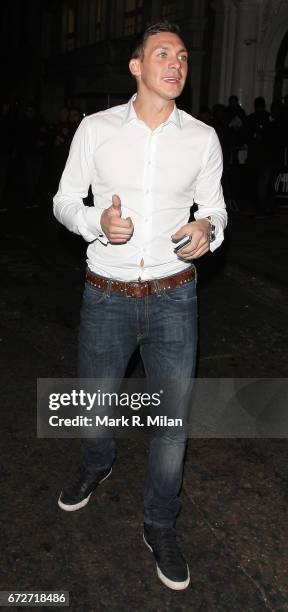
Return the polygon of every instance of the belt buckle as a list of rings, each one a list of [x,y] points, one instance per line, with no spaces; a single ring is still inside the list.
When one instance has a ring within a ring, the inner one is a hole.
[[[124,292],[126,296],[127,297],[132,298],[130,297],[134,297],[134,289],[137,285],[137,283],[133,282],[125,282]]]
[[[140,281],[136,283],[135,282],[136,296],[137,298],[141,298],[145,296],[146,295],[145,290],[146,288],[147,290],[147,283],[143,282],[144,281]]]
[[[131,293],[130,295],[137,298],[141,298],[147,295],[148,295],[148,283],[145,281],[134,281],[136,282],[129,283],[129,284],[131,288]]]

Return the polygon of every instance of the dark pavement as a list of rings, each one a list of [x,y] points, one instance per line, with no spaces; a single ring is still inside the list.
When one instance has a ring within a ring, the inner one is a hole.
[[[70,609],[74,612],[129,611],[253,612],[288,610],[288,555],[287,550],[288,448],[286,439],[192,439],[189,443],[182,496],[183,509],[177,523],[191,572],[191,585],[186,591],[177,593],[165,588],[156,577],[154,560],[142,540],[142,494],[147,446],[145,439],[118,441],[118,457],[111,476],[91,499],[87,507],[75,513],[64,513],[56,506],[59,490],[78,464],[78,441],[36,439],[36,377],[73,377],[76,373],[76,347],[79,311],[85,261],[85,246],[81,239],[66,232],[42,208],[22,210],[16,204],[9,212],[1,214],[1,355],[2,373],[1,461],[2,500],[1,507],[1,590],[65,590],[70,592]],[[278,378],[287,377],[287,254],[288,216],[283,214],[257,219],[251,216],[245,203],[238,203],[231,212],[226,244],[216,255],[206,257],[198,266],[200,344],[199,342],[198,377]],[[133,376],[143,376],[142,365],[135,362],[131,368]]]

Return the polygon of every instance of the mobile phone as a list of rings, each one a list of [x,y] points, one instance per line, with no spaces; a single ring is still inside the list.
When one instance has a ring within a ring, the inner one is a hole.
[[[174,253],[176,253],[177,254],[179,250],[180,250],[190,243],[191,241],[191,237],[189,236],[184,236],[183,238],[179,240],[179,241],[174,249]]]

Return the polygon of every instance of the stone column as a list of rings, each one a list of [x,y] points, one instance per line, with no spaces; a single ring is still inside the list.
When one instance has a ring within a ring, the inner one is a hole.
[[[263,70],[259,69],[257,74],[256,89],[256,94],[264,97],[268,105],[272,102],[273,98],[273,93],[275,78],[276,70]]]
[[[231,87],[231,94],[237,95],[240,103],[248,114],[253,110],[253,99],[254,84],[256,73],[256,60],[257,40],[259,28],[260,10],[260,0],[234,0],[236,8],[236,26],[234,52],[233,73]]]
[[[233,58],[235,37],[236,25],[236,11],[233,0],[213,0],[212,5],[214,13],[214,28],[213,45],[211,61],[211,73],[209,99],[210,107],[215,103],[227,104],[228,98],[231,93],[231,85],[233,65]]]
[[[204,52],[203,47],[203,37],[205,26],[205,17],[200,15],[195,15],[195,7],[193,2],[193,8],[189,16],[186,17],[185,24],[182,28],[184,39],[189,51],[189,66],[188,79],[190,83],[191,101],[191,107],[190,111],[195,115],[197,115],[199,111],[201,88],[201,83],[203,64],[203,56]]]
[[[189,51],[189,68],[188,77],[191,100],[191,107],[190,111],[194,116],[198,115],[200,103],[201,79],[202,73],[203,51],[193,49]]]

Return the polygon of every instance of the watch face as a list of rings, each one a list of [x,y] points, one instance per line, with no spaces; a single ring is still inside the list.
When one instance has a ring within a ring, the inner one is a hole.
[[[216,238],[215,233],[215,225],[211,224],[210,242],[213,242],[215,239]]]
[[[208,216],[207,219],[209,220],[210,224],[210,230],[209,241],[210,243],[214,241],[216,237],[215,232],[215,226],[212,222],[211,216]]]

